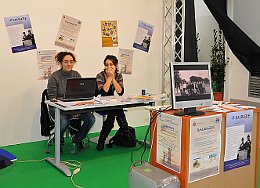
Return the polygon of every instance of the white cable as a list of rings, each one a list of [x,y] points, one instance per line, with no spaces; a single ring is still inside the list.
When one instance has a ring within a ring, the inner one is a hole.
[[[74,160],[68,160],[66,161],[61,161],[61,163],[62,163],[68,167],[69,169],[73,169],[72,176],[70,178],[71,181],[74,186],[74,187],[79,188],[85,188],[83,187],[82,187],[76,184],[75,183],[73,179],[74,175],[76,175],[79,171],[80,173],[81,162]],[[73,164],[73,162],[75,163],[77,164]]]
[[[66,161],[61,161],[62,164],[66,165],[69,169],[73,169],[73,172],[71,177],[70,177],[72,184],[73,182],[74,187],[81,188],[85,188],[78,185],[77,186],[73,180],[73,176],[79,172],[80,172],[81,162],[74,160],[68,160]],[[23,163],[28,162],[39,162],[44,161],[47,159],[45,158],[44,158],[40,160],[23,160],[25,161],[18,160],[15,162],[22,162],[20,163],[25,162]],[[77,164],[73,164],[72,162],[76,163]]]
[[[75,169],[72,174],[71,179],[70,177],[72,184],[73,182],[74,187],[79,188],[84,188],[80,186],[75,184],[75,182],[73,180],[73,176],[79,172],[80,170],[79,166],[78,168]]]
[[[74,169],[82,167],[81,166],[81,162],[74,160],[69,160],[65,161],[61,161],[62,164],[66,165],[69,169]],[[77,164],[72,164],[75,163]]]
[[[78,173],[80,170],[80,168],[76,168],[73,172],[74,175]]]
[[[38,162],[45,161],[47,159],[45,158],[38,160],[22,160],[24,161],[20,160],[16,160],[15,162],[22,162],[20,163],[25,162],[23,163],[28,162]]]

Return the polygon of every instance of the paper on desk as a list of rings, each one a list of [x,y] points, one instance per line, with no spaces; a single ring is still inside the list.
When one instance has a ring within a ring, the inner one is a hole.
[[[215,112],[230,112],[230,110],[222,108],[219,109],[214,111]]]
[[[238,108],[247,109],[255,109],[257,107],[255,106],[237,106]]]
[[[135,96],[114,96],[112,97],[103,97],[98,100],[101,104],[112,104],[110,105],[117,104],[124,104],[135,103],[141,101],[145,101],[147,100],[143,98],[139,98]]]
[[[222,107],[215,105],[212,106],[203,108],[201,108],[201,110],[211,112],[229,112],[230,110],[222,108]]]
[[[237,107],[235,106],[238,106],[242,104],[234,103],[229,103],[227,104],[226,105]]]
[[[98,101],[102,104],[118,104],[120,101],[114,98],[110,98],[112,99],[107,99],[104,100],[102,99]]]
[[[133,99],[137,99],[150,100],[156,100],[154,101],[159,100],[161,101],[162,100],[167,100],[170,98],[167,98],[166,94],[151,94],[147,95],[141,95],[133,96]]]
[[[76,106],[89,105],[95,105],[96,103],[96,101],[92,101],[94,100],[90,101],[84,101],[78,102],[74,105]]]
[[[132,98],[137,99],[145,99],[145,100],[149,99],[153,99],[152,96],[138,95]]]
[[[75,107],[76,102],[64,102],[59,100],[56,102],[54,103],[63,107],[67,107],[72,106],[74,105]]]
[[[66,108],[66,107],[77,106],[88,105],[92,105],[96,104],[96,101],[92,100],[86,101],[79,101],[65,102],[58,100],[59,101],[54,104],[56,104]]]

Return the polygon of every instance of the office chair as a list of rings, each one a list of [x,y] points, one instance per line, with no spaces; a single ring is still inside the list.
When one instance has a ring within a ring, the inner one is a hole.
[[[45,153],[50,153],[50,151],[49,147],[53,145],[54,143],[54,132],[55,122],[53,118],[51,116],[49,112],[47,104],[46,105],[45,100],[49,100],[47,93],[47,89],[45,89],[42,93],[41,112],[40,122],[41,124],[41,135],[44,136],[48,136],[47,142],[47,146],[45,150]],[[74,136],[76,135],[80,128],[82,123],[80,118],[76,115],[71,115],[70,124],[66,134],[68,136],[73,140]],[[73,143],[74,148],[70,151],[71,154],[75,154],[77,151],[74,144]],[[61,137],[61,146],[63,146],[64,144],[64,137]],[[87,136],[87,141],[85,145],[85,149],[86,148],[89,146],[88,142],[88,138]],[[63,152],[61,147],[61,153]]]
[[[53,130],[55,125],[55,121],[51,118],[47,104],[46,105],[45,100],[49,100],[47,93],[47,89],[46,89],[42,92],[41,105],[41,113],[40,117],[41,131],[41,135],[44,136],[48,136],[47,146],[46,153],[49,153],[49,146],[53,144],[54,131]]]

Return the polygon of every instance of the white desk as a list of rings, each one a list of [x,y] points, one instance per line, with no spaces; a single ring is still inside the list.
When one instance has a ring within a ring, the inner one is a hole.
[[[79,101],[72,102],[64,102],[60,101],[56,102],[46,101],[46,104],[55,107],[55,157],[53,158],[49,158],[51,157],[46,158],[47,161],[60,170],[67,176],[71,176],[71,172],[67,166],[61,163],[60,162],[60,111],[71,113],[71,112],[80,113],[95,111],[97,112],[100,111],[105,111],[117,109],[134,107],[143,106],[154,105],[156,100],[161,101],[165,99],[159,98],[154,98],[154,99],[151,97],[147,98],[139,97],[116,97],[112,96],[114,97],[101,97],[97,99],[93,100],[94,104],[78,105]],[[85,101],[80,101],[81,102],[87,102]]]

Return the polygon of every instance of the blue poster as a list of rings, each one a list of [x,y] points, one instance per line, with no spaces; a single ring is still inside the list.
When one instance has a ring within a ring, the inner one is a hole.
[[[153,33],[154,26],[150,24],[140,20],[138,24],[138,28],[137,28],[135,41],[133,45],[134,48],[139,49],[143,51],[148,52],[150,47],[152,35]]]
[[[224,171],[228,171],[237,168],[248,165],[250,164],[251,152],[251,142],[252,126],[253,114],[253,110],[245,110],[247,111],[243,111],[227,113],[226,118],[226,142],[225,146],[224,167]]]
[[[9,17],[6,17],[4,18],[5,24],[9,37],[11,45],[12,52],[15,53],[21,52],[29,50],[36,49],[35,36],[34,36],[31,24],[30,18],[28,14],[24,15],[16,16]]]

